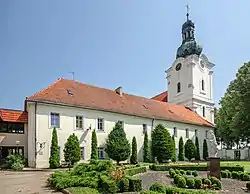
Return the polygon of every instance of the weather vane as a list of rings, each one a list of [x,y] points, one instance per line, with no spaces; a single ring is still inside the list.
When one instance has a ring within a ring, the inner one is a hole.
[[[188,4],[186,5],[187,11],[187,15],[186,13],[187,19],[188,21],[189,19],[189,5]]]

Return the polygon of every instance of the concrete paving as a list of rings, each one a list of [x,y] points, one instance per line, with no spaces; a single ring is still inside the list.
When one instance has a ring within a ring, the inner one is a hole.
[[[4,171],[0,171],[0,194],[48,194],[55,193],[53,194],[58,194],[61,192],[57,192],[47,187],[47,179],[49,176],[51,172],[34,171],[28,172],[22,172]]]

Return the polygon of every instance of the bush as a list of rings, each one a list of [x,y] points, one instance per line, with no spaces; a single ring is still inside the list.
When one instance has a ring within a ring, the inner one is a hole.
[[[179,142],[179,147],[178,160],[180,161],[184,161],[184,146],[183,139],[184,138],[180,137]]]
[[[186,185],[189,187],[187,188],[193,189],[195,187],[195,183],[194,179],[189,178],[188,180],[187,178]]]
[[[243,180],[244,172],[238,172],[238,178],[239,180]]]
[[[91,138],[91,159],[93,160],[97,160],[98,158],[98,149],[97,144],[98,146],[97,141],[97,139],[96,132],[97,131],[93,130]]]
[[[244,173],[243,178],[242,180],[245,181],[250,181],[250,175],[246,173]]]
[[[60,165],[60,161],[59,150],[58,141],[57,132],[56,128],[54,128],[52,133],[52,137],[50,149],[49,166],[49,167],[54,169],[59,167]]]
[[[176,162],[176,151],[175,138],[173,134],[172,139],[172,143],[173,145],[172,146],[173,150],[173,154],[171,160],[172,162]]]
[[[238,179],[239,177],[239,176],[238,172],[234,171],[232,173],[232,178],[234,179]]]
[[[189,169],[187,172],[186,170],[186,175],[191,175],[192,173]]]
[[[249,191],[250,189],[250,182],[247,182],[246,185],[246,187]]]
[[[98,190],[92,188],[84,187],[74,187],[66,189],[72,193],[79,194],[99,194]]]
[[[189,161],[195,157],[195,153],[196,151],[194,143],[193,144],[192,140],[188,139],[186,142],[184,147],[185,151],[185,156]]]
[[[104,193],[117,193],[118,190],[116,182],[109,177],[105,175],[100,175],[100,180],[99,187],[101,192]]]
[[[144,135],[144,144],[143,151],[144,149],[143,156],[143,161],[146,162],[150,162],[149,151],[149,143],[147,131],[146,131]]]
[[[169,171],[169,174],[172,179],[176,173],[174,169],[171,168]]]
[[[200,189],[202,185],[202,180],[198,178],[196,178],[194,179],[195,183],[195,187],[196,189]]]
[[[232,177],[232,173],[228,170],[225,170],[226,173],[227,171],[227,178],[231,178]]]
[[[175,173],[177,174],[181,174],[180,171],[181,170],[175,169]]]
[[[121,193],[124,192],[128,192],[129,190],[129,179],[127,177],[123,177],[118,183],[119,190]]]
[[[189,190],[181,188],[171,187],[172,186],[167,186],[166,188],[165,186],[166,192],[166,194],[214,194],[214,192],[212,191],[205,190],[207,191],[200,190],[196,191],[197,190]],[[146,194],[152,194],[150,193],[143,193]]]
[[[147,171],[145,166],[143,167],[139,167],[127,169],[125,170],[125,174],[129,176],[131,176],[135,175],[139,173],[143,173]]]
[[[176,184],[177,186],[178,182],[178,181],[181,176],[181,175],[176,174],[174,177],[174,184]]]
[[[142,190],[142,180],[132,177],[128,177],[129,181],[129,187],[131,192],[140,191]]]
[[[221,189],[222,189],[222,184],[220,180],[215,177],[210,177],[209,179],[214,186],[215,183],[216,187],[216,188]]]
[[[64,151],[64,158],[67,163],[70,167],[72,166],[79,161],[81,157],[80,150],[80,146],[79,141],[77,136],[73,133],[73,134],[69,136],[66,143],[65,142]]]
[[[195,149],[196,147],[195,156],[195,160],[200,160],[200,156],[199,145],[198,137],[196,135],[195,142]]]
[[[224,178],[228,178],[228,173],[225,171],[221,171],[221,177]]]
[[[198,176],[198,172],[196,170],[192,172],[192,174],[195,178],[196,177]]]
[[[180,172],[180,174],[185,175],[185,171],[181,169]]]
[[[186,179],[184,177],[180,176],[178,179],[177,186],[180,188],[185,188],[186,186]]]
[[[137,146],[136,139],[137,138],[133,137],[132,142],[132,154],[130,158],[130,163],[133,164],[137,164],[138,163],[137,158]]]
[[[130,145],[129,142],[126,137],[126,133],[125,133],[122,125],[118,122],[117,122],[114,127],[112,131],[110,132],[106,141],[105,151],[111,159],[115,160],[117,163],[118,165],[120,161],[123,161],[129,158],[131,151]]]
[[[149,190],[158,192],[159,193],[165,193],[165,187],[162,185],[158,183],[154,183],[154,184],[150,186]]]
[[[151,138],[152,140],[152,153],[154,158],[156,157],[158,162],[163,163],[161,162],[167,161],[171,159],[173,155],[173,148],[172,139],[168,130],[162,125],[160,124],[155,127],[155,128],[152,132]]]
[[[203,144],[203,159],[206,160],[207,160],[208,156],[208,150],[207,143],[206,139],[204,139]]]
[[[239,165],[235,166],[229,166],[225,165],[224,167],[223,165],[219,168],[222,170],[227,170],[232,172],[233,171],[239,171],[244,172],[244,167],[242,166],[237,166]]]
[[[6,161],[7,166],[9,169],[18,170],[22,170],[24,167],[24,160],[23,156],[22,156],[19,154],[11,154],[7,156]]]
[[[211,179],[210,181],[207,177],[206,179],[205,177],[204,184],[208,185],[208,187],[211,187],[212,184]]]

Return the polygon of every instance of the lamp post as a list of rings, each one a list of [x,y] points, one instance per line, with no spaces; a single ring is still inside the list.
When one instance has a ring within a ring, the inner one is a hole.
[[[20,141],[16,141],[17,148],[17,152],[19,155],[18,145],[19,147]]]

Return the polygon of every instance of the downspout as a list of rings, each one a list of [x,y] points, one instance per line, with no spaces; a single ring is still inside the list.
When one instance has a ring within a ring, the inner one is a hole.
[[[35,102],[35,117],[34,121],[35,127],[35,168],[36,168],[37,154],[37,142],[36,129],[36,118],[37,106],[37,102]]]

